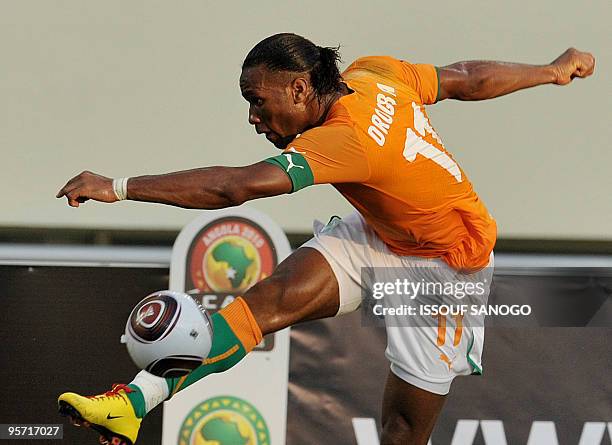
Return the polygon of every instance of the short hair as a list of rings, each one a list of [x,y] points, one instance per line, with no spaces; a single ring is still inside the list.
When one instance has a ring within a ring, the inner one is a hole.
[[[271,71],[278,72],[283,71],[309,74],[311,83],[316,93],[319,98],[326,95],[340,90],[342,79],[337,64],[340,60],[339,47],[320,47],[304,37],[291,33],[280,33],[266,38],[253,47],[246,57],[242,65],[242,69],[263,65]]]

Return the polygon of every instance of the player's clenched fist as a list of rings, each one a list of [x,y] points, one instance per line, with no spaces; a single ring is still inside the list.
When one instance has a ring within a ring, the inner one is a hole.
[[[583,52],[573,48],[569,48],[550,64],[554,68],[555,78],[554,83],[561,85],[565,85],[571,82],[576,77],[584,78],[589,76],[593,73],[595,65],[595,59],[593,55],[587,52]]]
[[[82,203],[90,199],[97,201],[111,203],[119,200],[113,189],[113,179],[102,176],[88,171],[84,171],[67,182],[65,186],[57,193],[56,198],[66,197],[70,206],[77,207]]]

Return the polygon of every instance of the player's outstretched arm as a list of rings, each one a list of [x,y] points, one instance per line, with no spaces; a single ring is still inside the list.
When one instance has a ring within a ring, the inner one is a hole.
[[[286,173],[277,167],[266,162],[260,162],[246,167],[209,167],[158,175],[133,177],[129,179],[127,190],[127,199],[139,201],[161,203],[185,208],[204,209],[215,209],[235,206],[254,199],[288,193],[292,190],[292,183]],[[88,200],[111,203],[119,200],[113,189],[113,179],[86,171],[71,179],[57,194],[57,198],[66,197],[70,206],[75,207]]]
[[[437,68],[439,79],[439,90],[437,100],[452,99],[469,101],[489,99],[508,94],[523,89],[550,83],[564,86],[577,77],[582,78],[590,76],[594,72],[595,60],[592,54],[570,48],[548,65],[532,65],[513,63],[486,61],[467,61],[455,63],[444,67]]]

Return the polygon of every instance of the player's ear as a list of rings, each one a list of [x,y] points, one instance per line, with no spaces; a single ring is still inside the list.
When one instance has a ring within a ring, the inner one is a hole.
[[[311,87],[310,83],[307,78],[301,77],[297,77],[292,81],[291,86],[293,100],[295,104],[301,104],[306,103],[310,94]]]

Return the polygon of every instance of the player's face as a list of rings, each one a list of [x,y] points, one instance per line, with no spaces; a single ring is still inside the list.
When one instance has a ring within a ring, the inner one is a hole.
[[[307,106],[308,80],[298,77],[295,73],[281,72],[272,72],[262,65],[243,69],[240,79],[240,86],[242,95],[249,103],[249,123],[255,126],[257,134],[265,134],[267,139],[278,148],[285,149],[290,142],[310,125]]]

